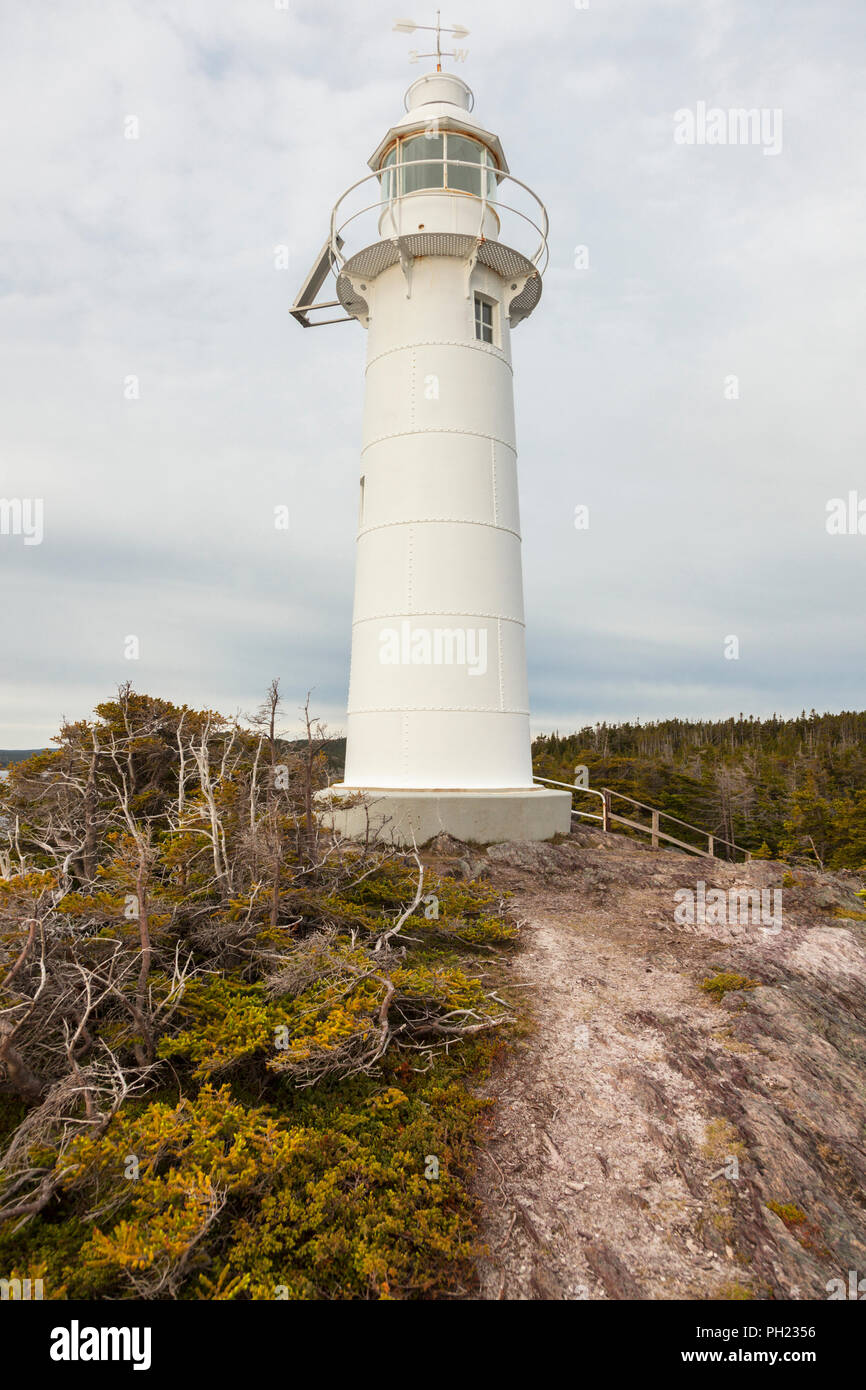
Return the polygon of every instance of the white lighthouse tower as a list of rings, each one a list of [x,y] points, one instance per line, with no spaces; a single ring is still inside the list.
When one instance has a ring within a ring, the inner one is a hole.
[[[533,786],[531,758],[510,333],[537,307],[547,255],[545,209],[527,187],[510,175],[500,140],[473,115],[474,95],[458,75],[441,72],[440,31],[437,24],[437,70],[414,81],[405,96],[406,113],[388,131],[368,161],[373,172],[353,186],[334,207],[328,241],[291,312],[306,327],[314,310],[340,306],[367,330],[366,394],[360,472],[355,589],[344,782],[329,789],[329,820],[345,835],[365,835],[370,827],[399,842],[423,842],[440,831],[481,843],[519,839],[547,839],[570,830],[571,795]],[[336,300],[313,303],[330,270],[336,275]]]

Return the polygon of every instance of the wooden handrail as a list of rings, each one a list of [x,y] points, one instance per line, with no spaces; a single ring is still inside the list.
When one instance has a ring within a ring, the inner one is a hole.
[[[538,783],[568,790],[573,793],[583,793],[599,796],[602,801],[602,816],[572,808],[572,815],[601,821],[603,831],[608,832],[613,821],[651,836],[652,847],[657,848],[661,839],[688,852],[704,857],[715,858],[715,844],[722,844],[744,855],[746,863],[751,860],[751,852],[740,846],[708,832],[666,812],[662,812],[623,793],[607,788],[600,789],[573,785],[534,775],[533,780]],[[660,828],[660,818],[671,821],[707,838],[707,848],[703,849],[675,837]],[[611,798],[615,796],[650,813],[652,820],[650,826],[612,812]]]

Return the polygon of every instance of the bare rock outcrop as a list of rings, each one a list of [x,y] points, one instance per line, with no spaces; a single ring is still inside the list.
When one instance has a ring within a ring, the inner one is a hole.
[[[618,834],[581,829],[560,843],[491,846],[485,876],[512,895],[523,944],[508,970],[515,992],[532,1010],[533,1032],[506,1055],[491,1083],[492,1113],[477,1177],[488,1254],[480,1261],[481,1297],[530,1299],[827,1298],[839,1284],[866,1277],[866,1098],[863,1085],[866,1026],[866,907],[858,879],[763,861],[734,865],[651,848]]]

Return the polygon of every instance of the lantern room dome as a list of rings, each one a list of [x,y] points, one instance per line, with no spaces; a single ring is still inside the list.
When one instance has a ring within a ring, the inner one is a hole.
[[[409,113],[418,107],[435,102],[448,102],[471,112],[474,105],[474,95],[468,85],[459,77],[452,73],[431,73],[421,77],[411,84],[404,97],[404,103]]]

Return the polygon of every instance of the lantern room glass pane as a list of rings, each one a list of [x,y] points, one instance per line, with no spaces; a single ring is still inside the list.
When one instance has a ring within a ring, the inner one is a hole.
[[[404,167],[401,172],[401,193],[405,194],[429,188],[440,188],[444,186],[444,165],[440,163],[416,163],[409,167]],[[411,161],[422,160],[426,157],[441,161],[444,156],[444,141],[441,135],[426,134],[401,141],[401,165],[406,165]]]
[[[481,166],[485,149],[479,142],[453,133],[447,134],[447,176],[449,188],[481,196],[481,170],[466,167],[466,162]],[[452,159],[465,162],[460,164],[451,164]]]
[[[496,165],[493,157],[488,150],[485,149],[485,162],[487,169],[485,176],[487,183],[487,200],[491,202],[495,201],[497,189]]]
[[[383,171],[380,175],[380,183],[383,199],[390,201],[396,194],[394,166],[396,162],[396,145],[385,156],[381,167]]]

